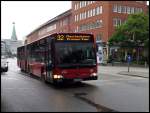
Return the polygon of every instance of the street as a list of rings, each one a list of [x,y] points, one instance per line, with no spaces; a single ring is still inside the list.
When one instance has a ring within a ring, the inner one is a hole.
[[[111,112],[149,112],[149,77],[132,76],[118,74],[119,71],[125,71],[128,69],[125,67],[115,67],[99,66],[99,71],[98,80],[84,81],[80,84],[73,84],[65,85],[61,87],[56,87],[49,83],[44,83],[38,78],[27,74],[20,71],[20,70],[17,66],[17,59],[16,58],[12,59],[9,59],[9,71],[5,73],[1,73],[1,111],[4,112],[62,112],[69,112],[73,111],[78,112],[91,112],[89,111],[98,112],[108,111]],[[142,72],[149,76],[149,69],[131,68],[131,71]]]

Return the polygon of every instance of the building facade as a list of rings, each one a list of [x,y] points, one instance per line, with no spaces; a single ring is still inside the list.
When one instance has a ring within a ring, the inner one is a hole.
[[[114,31],[116,26],[121,24],[126,21],[127,18],[129,14],[137,13],[140,12],[144,12],[146,13],[148,9],[146,3],[146,1],[72,1],[72,9],[69,10],[63,13],[52,19],[40,26],[28,35],[27,36],[28,43],[43,37],[44,36],[57,32],[77,32],[90,33],[94,34],[96,41],[101,41],[106,43],[111,36]]]
[[[48,35],[58,32],[73,32],[72,27],[71,29],[72,20],[71,22],[72,18],[71,20],[72,16],[72,10],[69,10],[59,15],[52,19],[40,26],[28,35],[27,36],[25,42],[25,44],[27,44],[31,43],[36,40],[40,39]]]
[[[77,32],[90,33],[94,34],[95,39],[97,43],[99,49],[98,54],[99,58],[101,58],[101,55],[106,56],[105,58],[106,61],[111,53],[112,54],[113,51],[117,52],[119,47],[108,47],[108,41],[110,37],[111,37],[115,30],[116,26],[120,25],[125,22],[129,14],[132,14],[142,12],[146,13],[148,10],[146,3],[146,1],[73,1],[72,4],[72,14],[74,22],[73,21],[73,26],[74,32]]]
[[[116,26],[121,24],[126,21],[127,18],[129,14],[132,14],[140,12],[145,12],[145,14],[148,9],[147,8],[146,1],[73,1],[72,4],[72,9],[74,20],[74,31],[77,32],[86,32],[94,34],[95,37],[97,41],[102,40],[103,42],[107,42],[109,38],[115,30],[115,28]]]
[[[113,49],[117,50],[117,47],[111,48],[108,47],[108,41],[110,37],[111,37],[115,30],[116,26],[120,25],[125,22],[129,14],[133,14],[135,13],[142,12],[147,13],[148,9],[147,5],[147,1],[72,1],[72,8],[69,10],[65,12],[50,20],[36,29],[28,35],[27,36],[26,40],[26,44],[30,43],[41,38],[42,38],[47,35],[58,32],[72,32],[89,33],[93,34],[99,48],[103,48],[103,54],[108,57],[109,52]]]

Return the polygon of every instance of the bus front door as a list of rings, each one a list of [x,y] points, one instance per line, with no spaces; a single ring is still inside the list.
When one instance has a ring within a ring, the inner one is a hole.
[[[51,82],[53,82],[52,73],[52,67],[51,54],[51,47],[49,39],[47,42],[48,42],[46,49],[46,58],[45,56],[46,60],[46,81]]]

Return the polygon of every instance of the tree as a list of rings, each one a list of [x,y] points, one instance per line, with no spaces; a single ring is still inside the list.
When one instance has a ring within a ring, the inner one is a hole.
[[[129,15],[129,16],[126,22],[116,28],[116,31],[109,40],[110,47],[112,45],[114,45],[119,44],[117,45],[121,46],[136,47],[143,46],[147,48],[148,48],[149,44],[149,15],[142,13],[135,13],[137,14],[133,14]]]

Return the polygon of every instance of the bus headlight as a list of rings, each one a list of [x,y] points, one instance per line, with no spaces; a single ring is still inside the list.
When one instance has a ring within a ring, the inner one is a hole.
[[[97,73],[92,73],[91,76],[97,76]]]
[[[61,75],[53,75],[54,80],[55,79],[60,79],[64,77]]]

